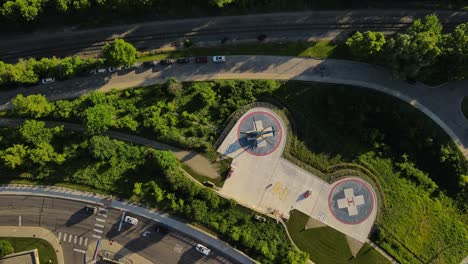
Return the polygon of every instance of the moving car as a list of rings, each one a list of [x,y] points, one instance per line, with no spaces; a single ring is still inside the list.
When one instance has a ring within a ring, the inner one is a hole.
[[[90,214],[95,214],[97,212],[97,208],[92,206],[85,206],[85,211]]]
[[[211,253],[211,250],[204,246],[200,244],[197,244],[195,248],[197,251],[207,256]]]
[[[226,62],[226,57],[224,56],[213,56],[213,62],[218,63],[222,62]]]
[[[55,78],[45,78],[41,80],[41,83],[44,84],[51,83],[55,82]]]
[[[189,63],[190,61],[190,59],[188,58],[179,58],[178,60],[177,58],[177,63],[182,64]]]
[[[126,216],[124,220],[125,222],[133,225],[137,225],[138,223],[138,219],[135,218],[130,216]]]
[[[156,232],[163,234],[167,234],[169,231],[167,227],[163,225],[158,223],[158,224],[155,225],[154,230]]]
[[[196,63],[206,63],[208,62],[208,58],[206,57],[196,57],[195,60]]]

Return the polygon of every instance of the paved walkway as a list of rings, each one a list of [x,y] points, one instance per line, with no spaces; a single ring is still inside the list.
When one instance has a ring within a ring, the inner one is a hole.
[[[52,246],[56,253],[58,264],[64,264],[63,250],[56,236],[49,230],[44,228],[38,227],[30,227],[8,226],[0,226],[0,233],[2,237],[33,237],[42,239],[47,241]]]
[[[208,158],[194,151],[187,151],[169,145],[144,138],[115,131],[108,131],[106,134],[110,137],[120,140],[146,146],[160,150],[170,150],[175,154],[176,158],[187,165],[195,171],[200,174],[211,178],[215,178],[219,177],[216,164],[212,163]],[[85,128],[79,124],[60,122],[46,121],[46,125],[50,127],[61,126],[68,130],[79,131],[85,131]],[[22,124],[24,120],[20,119],[0,118],[0,126],[16,127]]]
[[[83,77],[47,85],[0,92],[0,110],[11,107],[8,102],[19,93],[26,95],[38,93],[44,94],[51,100],[74,98],[93,90],[108,91],[112,89],[122,89],[145,86],[165,82],[168,77],[172,76],[182,81],[197,81],[219,79],[262,79],[295,80],[352,85],[349,88],[354,90],[353,86],[359,86],[383,92],[399,98],[409,103],[422,111],[444,129],[459,147],[466,157],[468,157],[468,123],[460,109],[461,102],[464,96],[468,96],[468,80],[452,82],[440,87],[433,88],[419,84],[412,85],[400,80],[394,80],[389,72],[381,68],[367,64],[340,60],[320,60],[316,59],[280,56],[228,56],[226,63],[219,64],[209,63],[202,65],[198,64],[174,65],[165,67],[141,68],[134,71],[117,73],[110,75]]]
[[[239,262],[247,264],[255,263],[255,261],[243,253],[235,249],[225,242],[215,237],[190,226],[190,225],[175,220],[164,214],[157,213],[154,209],[141,207],[141,206],[124,201],[111,200],[113,198],[106,196],[97,194],[78,191],[60,187],[42,186],[14,185],[2,185],[0,188],[0,193],[7,195],[26,195],[51,197],[74,200],[96,204],[101,206],[105,203],[110,205],[109,207],[119,210],[123,210],[139,216],[144,217],[159,222],[172,228],[186,235],[194,238],[198,240],[202,243],[221,252]]]

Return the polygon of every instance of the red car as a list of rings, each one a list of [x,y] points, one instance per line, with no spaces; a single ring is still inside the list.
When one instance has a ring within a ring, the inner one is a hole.
[[[303,198],[307,198],[311,195],[311,191],[309,190],[305,192],[303,196],[305,197]]]
[[[208,62],[208,58],[206,56],[204,57],[196,57],[195,60],[196,63],[206,63]]]

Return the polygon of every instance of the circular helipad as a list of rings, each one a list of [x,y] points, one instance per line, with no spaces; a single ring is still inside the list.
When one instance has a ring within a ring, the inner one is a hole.
[[[281,142],[283,132],[281,123],[273,114],[265,111],[256,111],[248,114],[243,117],[239,124],[237,134],[239,145],[247,152],[256,156],[264,156],[272,153],[277,149]]]
[[[371,214],[374,209],[374,195],[371,186],[362,180],[353,178],[348,178],[335,183],[333,187],[330,191],[328,200],[329,204],[329,208],[334,217],[340,222],[351,225],[358,224],[366,220]]]

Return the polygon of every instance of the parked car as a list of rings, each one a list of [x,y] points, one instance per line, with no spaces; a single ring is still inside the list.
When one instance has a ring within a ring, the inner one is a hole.
[[[162,59],[160,63],[163,65],[169,65],[174,63],[175,61],[172,59],[164,59],[163,61]]]
[[[209,181],[204,181],[203,184],[208,187],[213,188],[215,187],[215,184],[213,182]]]
[[[164,225],[158,223],[158,224],[155,225],[154,230],[156,232],[163,234],[167,234],[169,231],[169,229]]]
[[[258,215],[254,215],[254,219],[261,222],[266,222],[267,219],[265,217]]]
[[[153,63],[153,61],[145,61],[147,62],[143,62],[143,66],[146,67],[151,67],[155,66]]]
[[[55,78],[45,78],[41,80],[42,85],[43,84],[46,84],[55,82]]]
[[[154,60],[150,62],[151,64],[151,66],[157,66],[159,62],[159,61]]]
[[[108,72],[113,73],[111,72],[116,72],[122,70],[122,67],[110,67],[106,70],[108,70]]]
[[[190,62],[190,59],[188,58],[179,58],[178,60],[177,58],[177,63],[181,64],[185,64]]]
[[[197,251],[207,256],[211,253],[211,250],[204,246],[200,244],[197,244],[195,248]]]
[[[90,214],[95,214],[97,212],[97,208],[92,206],[85,206],[84,210],[86,210],[84,211]]]
[[[133,225],[137,225],[138,223],[138,219],[135,218],[130,216],[126,216],[124,219],[125,222]]]
[[[196,57],[195,60],[196,63],[206,63],[208,62],[208,58],[206,57]]]
[[[226,57],[224,56],[213,56],[213,62],[218,63],[222,62],[226,62]]]
[[[90,74],[97,74],[106,73],[107,71],[107,69],[103,68],[99,69],[94,69],[90,71]]]
[[[135,62],[135,63],[128,67],[125,67],[125,69],[135,69],[140,67],[141,65],[141,63]]]

